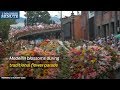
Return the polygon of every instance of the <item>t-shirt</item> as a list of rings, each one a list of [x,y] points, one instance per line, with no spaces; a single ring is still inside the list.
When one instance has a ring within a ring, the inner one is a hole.
[[[98,40],[98,44],[102,45],[100,44],[102,44],[102,40],[100,40],[102,39]]]

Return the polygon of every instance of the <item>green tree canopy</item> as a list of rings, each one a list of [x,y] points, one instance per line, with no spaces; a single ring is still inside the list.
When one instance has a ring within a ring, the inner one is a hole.
[[[27,25],[32,25],[32,26],[37,24],[38,23],[43,23],[47,24],[56,23],[54,21],[50,20],[51,17],[48,11],[24,11],[26,12],[25,16],[27,17],[27,20],[25,20],[25,26],[27,22]]]
[[[0,37],[2,37],[2,39],[7,40],[8,39],[9,29],[10,31],[10,26],[11,24],[15,24],[16,23],[15,19],[0,19]]]

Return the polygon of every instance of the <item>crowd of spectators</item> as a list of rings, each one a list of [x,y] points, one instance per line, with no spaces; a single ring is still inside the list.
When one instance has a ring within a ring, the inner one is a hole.
[[[105,37],[103,38],[99,37],[96,39],[92,41],[84,40],[83,41],[84,45],[87,45],[85,46],[90,45],[97,45],[105,47],[103,46],[109,46],[114,49],[118,51],[120,51],[120,39],[116,38],[115,37],[112,33],[111,35],[106,37],[105,39]]]

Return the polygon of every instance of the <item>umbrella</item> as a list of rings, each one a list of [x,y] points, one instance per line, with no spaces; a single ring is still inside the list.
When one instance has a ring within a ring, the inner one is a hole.
[[[120,39],[120,34],[119,34],[114,37]]]

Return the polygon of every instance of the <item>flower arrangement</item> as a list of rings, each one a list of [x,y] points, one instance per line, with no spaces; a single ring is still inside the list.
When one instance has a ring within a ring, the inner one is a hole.
[[[0,59],[6,57],[7,55],[7,51],[5,47],[3,46],[5,45],[0,44]]]
[[[58,68],[9,68],[9,76],[17,75],[20,76],[32,76],[36,78],[42,79],[55,78],[56,74],[57,76]],[[43,56],[47,57],[47,56],[51,57],[49,56],[56,56],[57,54],[55,50],[49,50],[49,49],[44,47],[44,45],[46,46],[50,41],[48,40],[44,40],[46,41],[41,42],[40,46],[36,47],[32,48],[34,49],[28,50],[23,50],[16,52],[15,51],[15,56],[26,56],[24,57],[30,56],[34,57],[39,56],[37,57],[41,56],[43,57]],[[28,63],[33,63],[31,62],[38,63],[54,63],[57,61],[53,61],[53,60],[49,62],[45,61],[47,60],[43,61],[36,60],[32,61],[26,61]],[[16,63],[15,59],[12,63]],[[20,61],[18,62],[23,63],[24,61]]]
[[[0,77],[7,76],[8,74],[7,70],[8,72],[8,60],[6,60],[4,61],[3,59],[2,64],[0,64]]]
[[[33,49],[23,50],[18,51],[13,54],[16,56],[55,56],[60,56],[60,61],[58,61],[59,67],[57,68],[9,68],[6,66],[10,63],[9,62],[4,65],[0,65],[0,69],[1,73],[0,74],[1,76],[6,73],[3,71],[5,71],[6,69],[7,73],[6,75],[11,76],[32,76],[38,79],[57,79],[55,78],[62,79],[94,79],[98,78],[101,79],[107,78],[111,78],[109,72],[113,70],[115,66],[117,61],[120,60],[120,59],[117,54],[116,51],[111,48],[107,46],[104,47],[100,46],[92,45],[94,46],[89,46],[86,48],[80,46],[80,48],[78,48],[67,46],[70,48],[68,49],[67,49],[63,46],[65,45],[56,41],[58,40],[49,40],[49,39],[41,42],[38,47],[34,47]],[[33,62],[36,63],[55,63],[55,61],[48,62],[46,61],[40,61],[34,60],[36,61],[27,61],[28,64]],[[14,60],[15,61],[10,61],[13,63],[19,62]],[[25,61],[20,61],[20,63],[22,63],[27,62]]]
[[[72,73],[71,75],[73,79],[94,79],[101,76],[102,74],[103,76],[103,77],[108,75],[107,72],[111,70],[112,70],[113,65],[115,65],[115,61],[116,63],[118,59],[115,57],[117,56],[114,50],[110,49],[103,48],[96,46],[89,46],[88,49],[86,49],[81,47],[81,49],[77,50],[78,49],[73,49],[69,52],[69,56],[71,61],[71,65],[72,69],[71,68]]]

